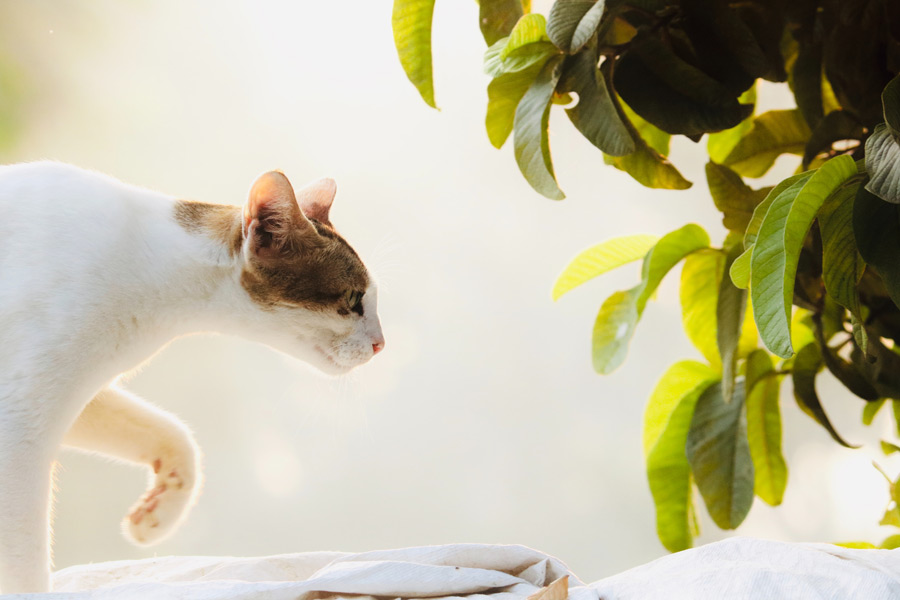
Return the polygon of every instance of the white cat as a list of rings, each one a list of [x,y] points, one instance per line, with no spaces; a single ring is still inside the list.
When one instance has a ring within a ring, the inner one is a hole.
[[[126,535],[139,544],[153,544],[173,532],[196,497],[200,480],[197,446],[190,431],[174,416],[115,386],[117,377],[141,364],[174,337],[201,331],[232,333],[275,347],[332,374],[341,374],[369,360],[385,346],[376,309],[376,287],[356,253],[335,231],[328,218],[336,185],[326,178],[296,192],[280,172],[264,173],[253,185],[244,208],[184,201],[124,184],[109,177],[59,163],[43,162],[0,167],[0,462],[0,593],[48,591],[50,583],[50,547],[51,469],[61,444],[103,454],[152,468],[151,485],[123,522]]]

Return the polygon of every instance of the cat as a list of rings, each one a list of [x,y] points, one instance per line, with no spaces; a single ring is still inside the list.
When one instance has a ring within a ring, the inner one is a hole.
[[[174,416],[119,387],[118,378],[142,363],[175,337],[195,332],[217,331],[261,342],[307,362],[329,374],[342,374],[374,357],[385,345],[377,311],[376,284],[354,250],[336,231],[328,216],[337,189],[333,180],[323,179],[295,192],[284,174],[274,171],[263,174],[253,184],[244,207],[184,201],[128,185],[106,176],[52,161],[0,166],[0,459],[0,593],[43,592],[50,588],[51,470],[61,445],[148,466],[152,483],[122,523],[125,535],[138,544],[154,544],[173,532],[195,500],[201,478],[198,448],[189,429]]]

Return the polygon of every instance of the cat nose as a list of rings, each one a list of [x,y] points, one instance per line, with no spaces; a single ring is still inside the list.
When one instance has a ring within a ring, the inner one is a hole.
[[[376,354],[380,352],[384,347],[385,343],[383,339],[372,344],[373,352],[373,354]]]

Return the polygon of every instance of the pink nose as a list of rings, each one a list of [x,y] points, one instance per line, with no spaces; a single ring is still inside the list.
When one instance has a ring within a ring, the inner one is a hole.
[[[378,353],[384,348],[385,343],[382,339],[382,341],[375,342],[372,346],[373,350],[373,354],[377,354]]]

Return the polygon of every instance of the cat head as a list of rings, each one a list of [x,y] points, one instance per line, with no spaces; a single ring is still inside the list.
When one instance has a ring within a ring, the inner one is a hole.
[[[385,346],[377,311],[376,285],[354,249],[338,234],[329,219],[329,212],[336,193],[335,181],[324,178],[295,192],[284,174],[273,171],[261,175],[253,185],[242,213],[242,265],[240,283],[257,309],[255,321],[266,330],[266,342],[317,367],[326,373],[341,374],[369,360]]]

